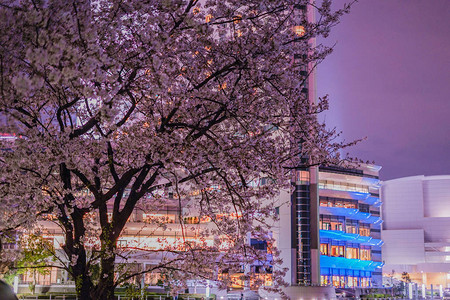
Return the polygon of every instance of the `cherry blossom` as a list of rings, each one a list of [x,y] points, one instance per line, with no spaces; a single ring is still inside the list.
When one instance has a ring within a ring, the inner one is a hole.
[[[2,116],[1,132],[15,135],[10,139],[1,139],[0,228],[3,232],[36,226],[44,221],[57,223],[65,235],[60,244],[64,255],[57,258],[75,280],[78,295],[83,299],[113,299],[113,288],[135,276],[154,271],[162,273],[174,290],[183,288],[185,279],[218,280],[219,287],[230,283],[218,274],[226,269],[229,275],[256,261],[267,261],[267,254],[249,247],[249,236],[270,242],[273,258],[268,264],[279,264],[275,243],[270,236],[270,225],[276,217],[274,200],[282,189],[289,190],[291,173],[307,156],[311,165],[339,161],[339,150],[349,145],[335,141],[337,134],[317,121],[317,114],[327,108],[327,97],[314,102],[308,98],[308,78],[313,67],[332,50],[312,42],[317,36],[325,36],[349,7],[333,12],[330,8],[331,1],[325,0],[317,7],[305,0],[165,0],[29,1],[3,0],[0,4],[0,108]],[[152,230],[179,231],[176,241],[154,234],[155,240],[143,240],[139,231],[129,247],[119,247],[118,241],[136,211],[156,214],[169,204],[180,209],[177,221],[150,217],[146,235],[152,237]],[[127,270],[136,257],[144,252],[160,257],[160,263],[148,269]],[[283,284],[280,270],[273,273],[274,289]],[[316,22],[307,19],[306,11],[316,11]],[[198,217],[198,224],[188,224],[184,217]],[[100,275],[96,277],[90,271],[94,265],[99,267]]]

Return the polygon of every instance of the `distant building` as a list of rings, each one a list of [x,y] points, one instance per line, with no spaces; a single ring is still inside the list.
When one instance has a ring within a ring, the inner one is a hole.
[[[276,236],[285,266],[289,269],[286,279],[291,285],[332,285],[339,288],[374,287],[382,287],[382,272],[381,245],[383,244],[380,234],[381,221],[380,214],[379,183],[378,173],[381,167],[372,165],[365,165],[352,169],[333,167],[321,167],[317,170],[298,169],[294,180],[295,190],[291,197],[290,205],[280,206],[280,225]]]
[[[413,282],[422,283],[428,287],[432,284],[450,288],[450,175],[443,176],[418,176],[401,178],[387,181],[383,183],[381,193],[383,202],[382,209],[383,220],[382,237],[385,242],[383,249],[383,259],[386,264],[384,270],[387,276],[401,277],[402,272],[407,272]]]

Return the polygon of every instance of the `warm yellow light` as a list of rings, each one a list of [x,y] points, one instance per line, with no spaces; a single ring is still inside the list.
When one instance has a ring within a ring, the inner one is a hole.
[[[293,29],[295,34],[300,37],[303,36],[306,32],[305,28],[303,26],[297,25],[299,26],[294,26],[294,28]]]
[[[206,23],[210,22],[213,17],[211,14],[207,14],[209,15],[206,15],[205,19]]]

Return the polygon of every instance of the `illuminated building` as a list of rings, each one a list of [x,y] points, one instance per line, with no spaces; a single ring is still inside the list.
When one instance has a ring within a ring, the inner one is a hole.
[[[125,264],[137,272],[149,269],[159,264],[168,253],[163,251],[153,251],[169,247],[173,248],[182,247],[185,241],[201,242],[212,247],[217,236],[198,237],[203,230],[215,228],[215,224],[207,217],[200,218],[198,209],[183,202],[181,208],[179,200],[174,198],[170,190],[158,192],[159,197],[163,199],[164,205],[153,211],[135,209],[117,243],[119,254],[116,263]],[[49,266],[48,272],[37,274],[31,271],[20,276],[19,292],[28,292],[28,285],[35,281],[37,285],[37,293],[46,290],[52,292],[64,291],[74,292],[75,283],[64,269]],[[267,255],[268,260],[264,262],[256,262],[245,271],[245,276],[250,274],[250,280],[246,282],[242,279],[244,272],[229,274],[225,272],[217,274],[219,278],[226,276],[230,278],[232,283],[230,287],[234,289],[257,289],[259,284],[272,285],[272,270],[270,264],[271,255]],[[39,221],[37,226],[40,228],[42,236],[47,242],[51,243],[60,259],[66,263],[67,259],[62,249],[65,242],[64,233],[58,225],[53,215],[48,215],[45,220]],[[130,283],[145,285],[150,291],[165,293],[162,283],[163,278],[158,270],[156,270],[131,279]],[[207,289],[204,283],[197,282],[194,278],[188,280],[189,292],[194,293],[207,294]],[[268,254],[270,246],[265,242],[249,237],[248,242],[254,248]],[[88,239],[85,243],[90,249],[99,247],[99,239]],[[239,215],[224,213],[215,217],[239,218]],[[211,292],[216,294],[226,292],[211,288]],[[86,221],[91,218],[95,220],[95,214],[86,216]],[[128,257],[126,261],[119,257]]]
[[[429,288],[432,283],[435,287],[441,285],[446,288],[450,288],[450,174],[440,176],[415,176],[396,179],[383,182],[381,193],[383,202],[382,209],[383,221],[382,236],[385,243],[383,247],[383,259],[386,264],[384,269],[387,276],[393,276],[400,279],[403,272],[407,272],[413,282],[424,284]]]
[[[382,274],[381,241],[380,228],[382,221],[380,217],[379,180],[378,173],[381,167],[373,165],[363,165],[353,168],[325,167],[309,166],[309,157],[302,157],[302,161],[293,175],[294,192],[290,195],[286,193],[280,195],[279,204],[279,213],[280,221],[274,227],[274,235],[283,260],[283,267],[288,269],[284,279],[292,286],[330,285],[341,288],[374,287],[382,287]],[[309,75],[305,80],[301,91],[310,103],[316,103],[315,84],[315,69],[310,64],[300,71],[300,76]],[[304,15],[310,21],[314,21],[314,12],[305,5],[298,5],[298,16]],[[303,26],[294,26],[294,33],[300,36],[304,33]],[[312,38],[309,42],[314,45],[316,40]],[[304,292],[299,289],[296,294]],[[306,54],[300,53],[299,57]]]
[[[372,287],[381,287],[382,283],[381,266],[382,268],[380,225],[381,227],[379,188],[378,172],[380,167],[372,165],[364,165],[354,169],[331,167],[320,167],[316,174],[305,168],[297,170],[293,182],[295,189],[291,197],[290,205],[280,206],[280,224],[277,230],[277,237],[282,254],[284,264],[289,270],[285,278],[291,285],[330,285],[341,288]],[[320,270],[319,274],[313,271]]]

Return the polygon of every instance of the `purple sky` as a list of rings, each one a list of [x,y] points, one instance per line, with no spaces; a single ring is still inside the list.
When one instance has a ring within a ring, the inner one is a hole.
[[[337,42],[334,52],[319,66],[317,77],[317,95],[330,94],[330,111],[326,112],[325,119],[329,127],[338,127],[347,141],[367,136],[367,140],[349,150],[350,154],[362,159],[372,161],[383,167],[380,176],[384,180],[413,175],[433,175],[450,174],[450,0],[360,0],[349,15],[344,16],[340,24],[335,27],[331,35],[325,40],[326,44],[331,45]],[[339,5],[345,0],[336,0]]]

